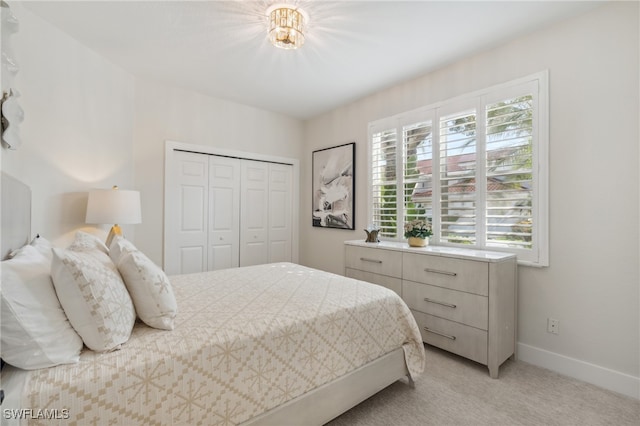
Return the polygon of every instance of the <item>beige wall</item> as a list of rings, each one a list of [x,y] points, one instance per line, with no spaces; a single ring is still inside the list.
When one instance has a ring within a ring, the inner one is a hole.
[[[340,246],[344,240],[365,238],[363,228],[367,226],[367,124],[371,121],[548,69],[550,82],[550,268],[520,267],[519,272],[519,347],[523,359],[595,382],[598,374],[611,370],[616,390],[639,396],[640,353],[639,284],[639,179],[638,168],[639,66],[638,3],[614,3],[582,16],[516,40],[335,110],[309,121],[305,131],[306,155],[302,164],[302,189],[310,187],[311,151],[356,140],[356,231],[332,230],[313,228],[309,217],[310,194],[301,193],[301,230],[300,261],[306,265],[338,273],[343,273],[343,251]],[[560,335],[546,333],[547,317],[560,319]]]
[[[133,79],[130,75],[25,9],[20,2],[10,2],[11,8],[20,23],[20,30],[11,40],[20,69],[14,82],[21,94],[20,103],[26,116],[20,128],[23,144],[17,151],[2,149],[2,170],[27,183],[32,189],[33,202],[32,217],[32,235],[38,233],[60,245],[68,245],[77,229],[88,226],[84,223],[88,190],[92,188],[110,188],[113,184],[130,190],[133,186],[132,132],[133,128]],[[105,236],[109,228],[92,226],[85,230]],[[133,227],[124,226],[126,234],[133,235]]]
[[[33,235],[39,233],[60,246],[68,245],[77,230],[82,229],[106,237],[109,227],[84,224],[88,189],[108,188],[113,185],[141,191],[143,224],[122,226],[126,235],[160,265],[162,261],[163,232],[164,142],[169,140],[274,156],[301,158],[303,125],[299,120],[248,106],[225,101],[149,81],[137,79],[30,12],[18,2],[11,2],[12,11],[20,21],[20,31],[12,37],[15,54],[21,68],[15,83],[22,95],[20,103],[25,112],[25,120],[21,127],[23,146],[15,152],[2,148],[2,170],[30,185],[33,192]]]
[[[140,190],[144,222],[136,227],[136,245],[158,264],[162,264],[164,189],[164,152],[166,140],[244,152],[301,159],[303,126],[301,121],[286,116],[172,87],[153,82],[137,79],[135,86],[135,112],[134,155],[136,188]]]

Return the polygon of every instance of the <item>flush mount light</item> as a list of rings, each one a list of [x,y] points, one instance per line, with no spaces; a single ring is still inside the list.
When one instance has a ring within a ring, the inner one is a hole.
[[[306,22],[309,16],[302,10],[296,7],[285,4],[275,4],[267,9],[267,14],[269,21],[269,39],[274,46],[284,49],[296,49],[300,47],[304,44],[305,38],[304,34]]]

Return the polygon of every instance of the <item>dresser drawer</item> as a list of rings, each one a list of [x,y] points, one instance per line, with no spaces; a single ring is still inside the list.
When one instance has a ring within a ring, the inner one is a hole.
[[[345,276],[359,280],[368,282],[380,285],[385,287],[396,292],[400,296],[402,296],[402,280],[399,278],[391,277],[384,275],[376,274],[369,272],[358,270],[356,269],[346,268],[345,272]]]
[[[345,266],[349,268],[400,278],[402,273],[402,252],[389,250],[383,250],[372,248],[350,246],[346,246],[346,253]]]
[[[497,378],[500,365],[515,353],[517,318],[516,290],[517,260],[514,255],[460,247],[430,246],[419,249],[407,247],[406,242],[392,241],[382,241],[378,243],[369,243],[359,240],[345,242],[345,275],[358,279],[375,283],[395,290],[410,308],[420,328],[424,342],[441,348],[486,365],[492,378]],[[396,289],[400,282],[400,292]]]
[[[488,345],[487,333],[488,332],[416,311],[412,311],[422,334],[423,341],[427,343],[457,354],[486,365],[488,356],[487,349]]]
[[[472,293],[484,296],[488,296],[488,263],[482,262],[450,258],[439,256],[428,256],[412,253],[404,253],[403,260],[403,279]]]
[[[449,289],[405,280],[402,283],[402,292],[403,298],[407,304],[411,309],[485,330],[488,330],[488,297]]]

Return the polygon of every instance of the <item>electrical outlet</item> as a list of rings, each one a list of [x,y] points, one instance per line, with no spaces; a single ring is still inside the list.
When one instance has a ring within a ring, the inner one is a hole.
[[[547,331],[548,332],[554,334],[559,334],[559,320],[554,318],[548,318]]]

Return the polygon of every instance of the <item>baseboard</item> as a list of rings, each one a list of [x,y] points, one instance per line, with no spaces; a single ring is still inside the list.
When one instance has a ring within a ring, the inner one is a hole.
[[[573,358],[521,343],[518,343],[518,359],[525,362],[554,371],[561,374],[613,391],[629,396],[636,399],[640,399],[640,378],[636,377]]]

